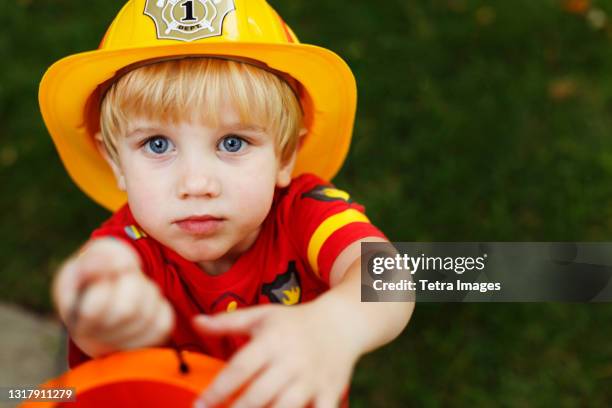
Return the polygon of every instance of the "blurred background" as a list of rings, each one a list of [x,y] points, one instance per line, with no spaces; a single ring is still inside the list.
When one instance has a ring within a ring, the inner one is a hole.
[[[355,73],[359,88],[359,105],[352,148],[345,167],[334,182],[367,206],[369,216],[393,241],[612,241],[612,1],[564,0],[469,0],[389,1],[270,0],[303,42],[329,47],[345,58]],[[610,406],[612,402],[612,304],[419,304],[409,327],[396,342],[365,357],[356,368],[351,397],[353,407],[456,406],[470,405],[533,406]],[[42,317],[53,314],[48,291],[54,269],[109,215],[78,190],[65,172],[41,120],[37,102],[37,85],[48,65],[69,54],[96,48],[108,24],[122,5],[122,0],[1,0],[0,7],[0,258],[3,262],[0,283],[0,302],[21,307]]]

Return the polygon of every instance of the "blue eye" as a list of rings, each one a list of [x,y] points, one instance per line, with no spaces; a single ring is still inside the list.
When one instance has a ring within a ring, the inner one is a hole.
[[[169,150],[172,145],[172,141],[171,143],[166,137],[160,136],[155,136],[150,138],[145,142],[145,146],[146,150],[154,154],[160,155],[165,153]]]
[[[228,136],[223,138],[219,145],[220,150],[232,153],[235,153],[241,150],[246,143],[246,141],[240,137],[236,136]]]

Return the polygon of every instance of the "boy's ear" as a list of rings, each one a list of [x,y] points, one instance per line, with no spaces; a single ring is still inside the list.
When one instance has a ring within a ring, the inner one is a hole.
[[[111,157],[103,141],[102,135],[99,131],[94,137],[97,150],[100,154],[110,166],[114,174],[115,178],[117,182],[117,187],[122,191],[126,191],[126,187],[125,180],[124,176],[119,164]]]
[[[308,132],[308,130],[307,129],[302,127],[299,131],[298,136],[297,150],[299,151],[301,148],[306,138],[307,137],[305,137]]]
[[[289,185],[291,181],[291,177],[296,160],[297,156],[297,148],[291,155],[289,159],[279,162],[279,168],[277,172],[276,186],[281,188],[285,187]]]
[[[294,150],[289,159],[283,162],[280,162],[279,167],[277,174],[276,186],[281,188],[285,187],[289,185],[291,181],[291,177],[295,164],[298,152],[303,142],[305,136],[307,132],[307,129],[301,128],[298,134],[298,141],[297,145],[298,147]]]

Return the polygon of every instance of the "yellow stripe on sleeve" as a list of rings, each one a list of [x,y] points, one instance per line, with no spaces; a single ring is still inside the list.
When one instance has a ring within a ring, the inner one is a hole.
[[[362,213],[355,209],[347,209],[347,210],[331,216],[324,220],[317,228],[310,239],[307,251],[308,260],[311,267],[315,274],[319,275],[318,266],[318,256],[321,249],[326,240],[336,231],[346,225],[355,222],[370,222],[368,218]]]

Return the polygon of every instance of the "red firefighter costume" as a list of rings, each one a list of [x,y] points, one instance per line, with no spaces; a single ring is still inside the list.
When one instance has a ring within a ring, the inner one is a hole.
[[[190,319],[198,313],[211,314],[258,304],[275,303],[292,305],[312,300],[329,288],[329,273],[335,258],[351,243],[364,237],[384,237],[382,233],[367,220],[362,206],[352,201],[347,193],[336,189],[315,175],[305,174],[293,180],[289,187],[276,191],[271,209],[254,244],[236,262],[228,271],[218,276],[207,275],[198,265],[186,260],[170,249],[163,246],[145,233],[136,223],[127,205],[123,207],[92,234],[92,238],[111,236],[129,243],[140,255],[143,272],[155,281],[174,307],[177,319],[170,344],[179,348],[201,352],[225,360],[245,341],[239,337],[202,337],[193,332]],[[89,358],[70,341],[69,361],[71,368]]]

